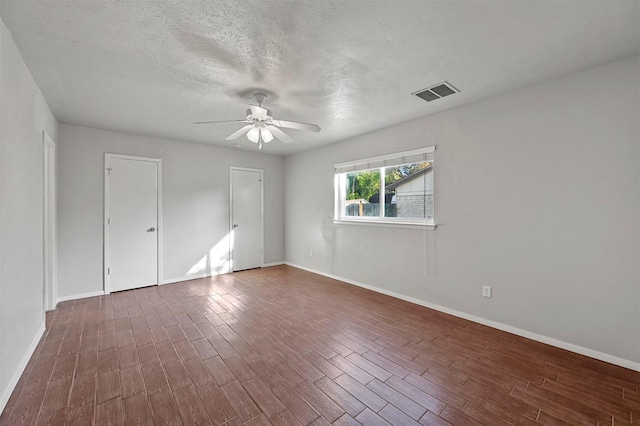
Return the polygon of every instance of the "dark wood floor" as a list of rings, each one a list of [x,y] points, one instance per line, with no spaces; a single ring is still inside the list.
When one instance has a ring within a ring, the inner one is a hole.
[[[509,425],[619,425],[640,424],[640,374],[572,353],[290,267],[281,266],[61,303],[47,318],[47,330],[0,419],[1,425],[72,424],[119,424],[296,425],[300,424],[379,425]]]

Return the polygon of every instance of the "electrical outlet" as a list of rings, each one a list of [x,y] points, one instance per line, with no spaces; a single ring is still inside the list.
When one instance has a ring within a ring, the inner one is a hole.
[[[487,298],[491,298],[492,296],[492,290],[491,286],[485,286],[487,285],[483,286],[483,291],[482,293],[483,297]]]
[[[310,257],[314,257],[314,251],[312,248],[310,251]]]

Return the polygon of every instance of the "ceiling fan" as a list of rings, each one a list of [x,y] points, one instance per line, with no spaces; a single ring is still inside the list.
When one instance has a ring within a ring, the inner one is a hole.
[[[285,143],[290,143],[294,140],[279,128],[285,128],[317,132],[321,130],[318,125],[298,122],[274,119],[269,110],[262,107],[262,104],[267,95],[260,93],[254,93],[253,98],[257,101],[258,105],[250,105],[247,111],[246,119],[238,120],[209,121],[195,122],[192,124],[206,124],[231,122],[250,123],[241,128],[227,137],[226,140],[232,140],[237,138],[246,133],[249,140],[254,143],[258,144],[259,149],[262,149],[263,143],[267,143],[276,138]]]

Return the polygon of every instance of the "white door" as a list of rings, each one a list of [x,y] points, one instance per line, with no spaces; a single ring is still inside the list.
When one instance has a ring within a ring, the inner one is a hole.
[[[106,292],[118,291],[158,284],[159,280],[158,260],[159,232],[159,192],[160,160],[120,156],[106,154],[107,170],[107,196],[105,265],[106,269],[105,282]]]
[[[231,168],[231,244],[232,270],[237,271],[261,267],[263,263],[263,239],[262,170],[257,170],[237,168]]]

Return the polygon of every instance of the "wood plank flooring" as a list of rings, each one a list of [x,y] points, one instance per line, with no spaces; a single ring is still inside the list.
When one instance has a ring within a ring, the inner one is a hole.
[[[290,267],[280,266],[60,303],[47,317],[47,329],[0,418],[1,425],[260,425],[608,425],[640,425],[640,373],[622,368]]]

